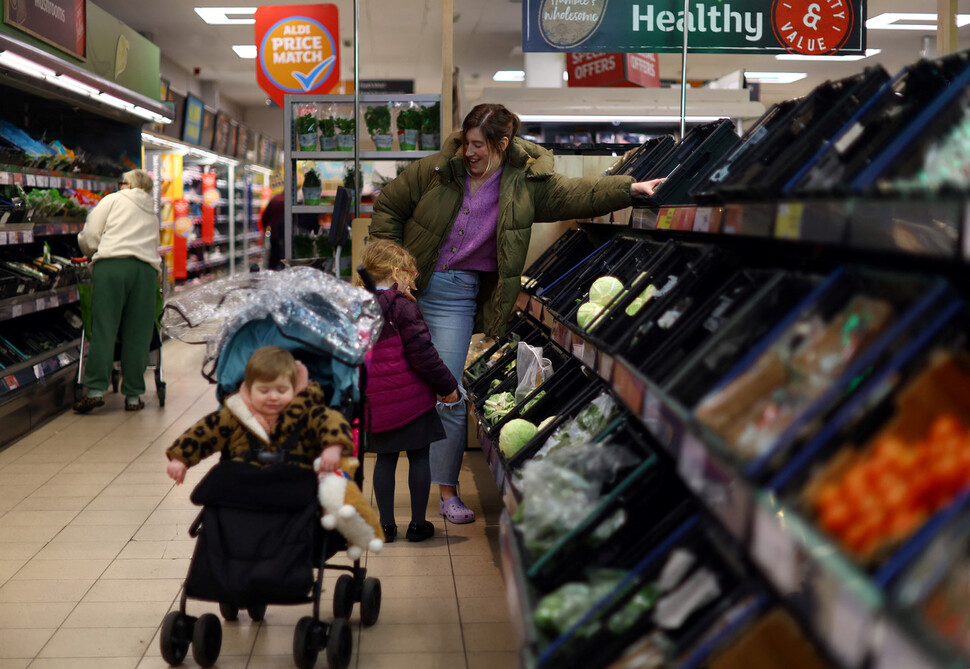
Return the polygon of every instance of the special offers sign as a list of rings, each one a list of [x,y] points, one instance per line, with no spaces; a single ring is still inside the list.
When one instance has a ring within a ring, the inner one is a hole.
[[[334,4],[315,5],[265,6],[258,8],[255,14],[255,42],[257,46],[257,81],[276,103],[282,107],[285,94],[326,94],[338,82],[340,70],[338,9]]]
[[[804,55],[861,54],[865,53],[865,0],[690,0],[687,22],[689,51],[712,53],[795,53]],[[650,52],[679,52],[683,47],[684,5],[683,0],[523,0],[523,50],[528,51]]]

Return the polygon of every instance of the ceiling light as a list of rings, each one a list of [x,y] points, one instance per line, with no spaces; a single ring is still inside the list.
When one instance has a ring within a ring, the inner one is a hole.
[[[495,72],[492,78],[494,81],[503,82],[520,82],[524,81],[525,75],[524,71],[520,70],[500,70]]]
[[[744,73],[744,76],[747,81],[752,83],[773,84],[788,84],[806,78],[807,74],[803,72],[775,72],[749,71]]]
[[[255,59],[257,56],[257,48],[255,44],[246,44],[244,45],[233,45],[232,48],[239,57],[245,59]]]
[[[8,50],[0,52],[0,64],[9,68],[31,76],[43,79],[55,76],[54,70],[35,63]]]
[[[518,114],[520,120],[524,122],[573,123],[571,122],[588,123],[602,122],[607,123],[679,123],[680,119],[679,115],[587,115],[553,114]],[[711,122],[719,120],[722,116],[701,116],[687,115],[685,121],[691,123]]]
[[[816,56],[786,53],[787,54],[779,54],[774,57],[778,60],[791,60],[814,61],[841,61],[846,62],[862,60],[876,55],[881,53],[881,49],[867,49],[864,55],[840,55],[836,54],[828,55],[818,55]]]
[[[84,95],[91,97],[95,97],[99,95],[100,91],[90,86],[65,75],[58,74],[52,81],[62,88]]]
[[[230,25],[255,24],[255,18],[238,18],[239,15],[246,17],[251,17],[256,11],[257,7],[197,7],[193,9],[207,24],[214,25]],[[230,18],[230,15],[237,15],[237,18]]]
[[[937,29],[937,13],[895,13],[891,12],[882,14],[866,20],[866,28],[871,30],[875,29],[892,30],[913,30],[933,32]],[[958,28],[970,23],[970,14],[957,14],[956,19],[956,24]]]

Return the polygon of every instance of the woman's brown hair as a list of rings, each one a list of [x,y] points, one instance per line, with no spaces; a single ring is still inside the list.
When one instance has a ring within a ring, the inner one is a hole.
[[[482,134],[490,151],[502,154],[503,163],[507,158],[508,150],[519,131],[520,125],[520,119],[503,105],[499,104],[482,103],[475,106],[466,116],[462,124],[462,141],[465,145],[467,133],[474,128],[478,128]],[[504,138],[508,138],[508,144],[503,153],[500,141]]]
[[[414,280],[417,276],[417,269],[414,257],[406,250],[395,242],[389,240],[372,238],[364,248],[361,258],[361,263],[377,284],[390,278],[397,268],[411,274]],[[355,274],[353,283],[358,286],[363,285],[359,275]]]

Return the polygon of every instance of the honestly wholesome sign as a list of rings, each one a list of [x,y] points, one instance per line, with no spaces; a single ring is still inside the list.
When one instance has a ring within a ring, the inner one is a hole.
[[[689,51],[713,53],[795,53],[804,55],[843,54],[861,54],[865,52],[865,0],[690,0],[687,22]],[[524,51],[677,52],[683,48],[684,4],[681,0],[523,0],[523,47]]]
[[[257,81],[278,105],[283,106],[285,94],[323,94],[329,92],[339,80],[339,39],[337,6],[331,4],[318,5],[264,6],[258,8],[255,14],[255,41],[257,45]]]

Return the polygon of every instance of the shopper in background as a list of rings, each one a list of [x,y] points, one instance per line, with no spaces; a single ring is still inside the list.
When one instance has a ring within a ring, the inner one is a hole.
[[[382,190],[374,206],[370,235],[399,242],[416,257],[418,301],[437,350],[452,373],[460,382],[473,332],[499,337],[515,305],[534,223],[592,217],[628,207],[635,195],[652,195],[658,180],[636,183],[630,176],[606,176],[595,178],[568,178],[555,173],[553,153],[518,137],[519,118],[500,104],[479,104],[471,110],[458,131],[444,141],[441,152],[414,162]],[[466,412],[463,387],[458,401],[438,404],[447,437],[431,445],[432,481],[440,485],[440,513],[453,523],[473,522],[475,515],[458,498],[457,484],[466,440]]]
[[[284,238],[283,221],[285,213],[285,201],[283,193],[279,193],[271,198],[264,209],[260,221],[264,234],[269,233],[267,268],[274,270],[282,268],[282,260],[284,256]]]
[[[375,281],[385,324],[369,359],[364,418],[368,451],[378,454],[373,476],[375,496],[386,541],[393,542],[397,534],[394,512],[395,472],[400,451],[406,451],[409,463],[408,479],[411,501],[411,520],[406,533],[409,541],[422,541],[434,535],[434,525],[425,519],[431,482],[429,456],[430,443],[446,436],[436,409],[436,399],[450,404],[458,401],[458,381],[442,361],[434,347],[426,324],[410,292],[416,273],[414,257],[397,244],[386,240],[375,240],[366,246],[362,255],[362,264]]]
[[[152,196],[153,180],[147,172],[137,169],[124,173],[118,191],[105,196],[88,215],[78,240],[82,252],[92,259],[92,289],[90,346],[85,365],[84,384],[88,394],[73,405],[77,413],[86,413],[104,404],[103,395],[108,386],[113,366],[116,339],[121,338],[121,391],[126,396],[125,411],[135,411],[145,408],[140,396],[145,392],[144,374],[148,363],[150,345],[156,318],[156,302],[161,264],[159,253],[159,223],[155,213]]]

